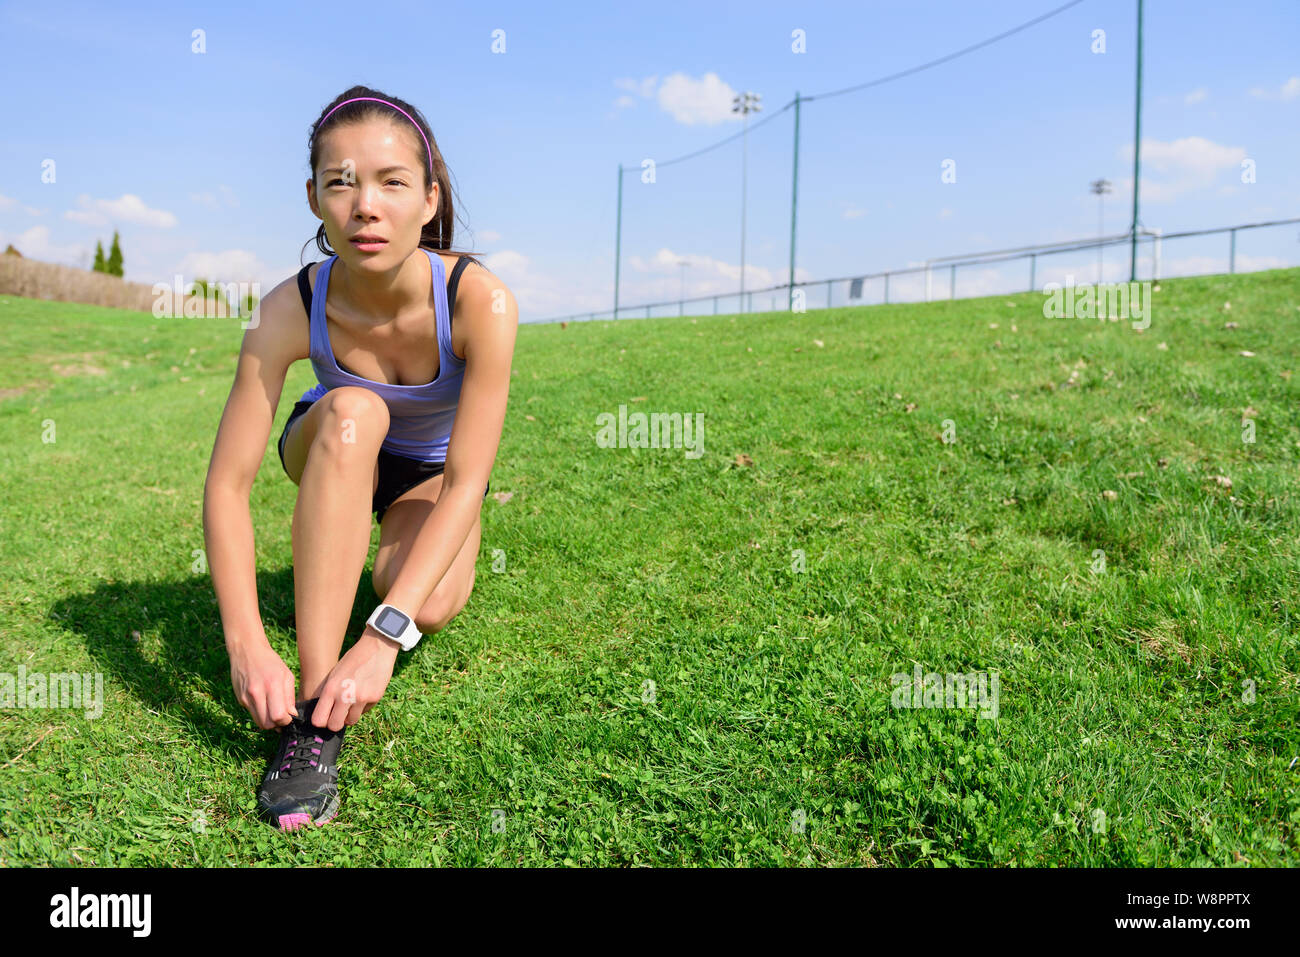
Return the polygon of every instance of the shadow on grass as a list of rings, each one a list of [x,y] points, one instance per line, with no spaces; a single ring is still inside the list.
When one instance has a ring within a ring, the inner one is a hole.
[[[106,677],[114,676],[141,704],[180,723],[195,740],[242,760],[267,754],[274,745],[274,735],[259,728],[235,697],[218,607],[210,578],[205,574],[186,579],[167,581],[104,581],[92,591],[65,597],[52,604],[49,617],[84,639],[87,652]],[[294,635],[294,583],[292,566],[275,571],[260,571],[257,576],[260,612],[265,625]],[[346,632],[344,654],[359,635],[376,600],[368,568],[363,574]],[[298,678],[295,640],[271,637],[273,646]],[[393,675],[399,674],[406,664],[400,655]]]

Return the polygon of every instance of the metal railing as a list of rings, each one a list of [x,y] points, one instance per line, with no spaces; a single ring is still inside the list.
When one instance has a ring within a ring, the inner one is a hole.
[[[1127,232],[1116,235],[929,259],[923,265],[793,284],[796,302],[806,310],[814,308],[815,291],[825,288],[825,308],[833,308],[836,283],[850,284],[842,305],[866,305],[864,294],[870,281],[881,281],[883,305],[891,302],[891,279],[895,280],[893,302],[934,300],[935,276],[947,272],[947,299],[969,298],[958,294],[958,268],[1001,264],[1028,259],[1028,291],[1038,290],[1040,259],[1069,253],[1100,250],[1113,245],[1129,245],[1132,236]],[[1300,223],[1299,217],[1167,234],[1158,229],[1139,229],[1139,243],[1150,247],[1148,279],[1162,279],[1161,251],[1166,241],[1229,233],[1227,273],[1237,272],[1237,233],[1245,231]],[[653,310],[676,306],[678,316],[684,316],[687,303],[711,304],[712,314],[719,315],[720,305],[732,300],[740,307],[738,292],[675,299],[620,307],[615,315],[612,310],[577,313],[533,322],[546,322],[628,318],[653,318]],[[752,314],[755,297],[759,297],[760,311],[790,311],[790,285],[785,283],[745,292],[744,308],[728,310],[721,314]],[[915,298],[899,298],[899,277],[924,276],[924,296],[916,290]],[[992,295],[1025,290],[1018,285],[1010,289],[989,289],[985,283],[972,295]],[[1215,269],[1179,274],[1184,275],[1215,274]],[[1123,281],[1129,279],[1125,257]],[[768,296],[767,309],[762,309],[764,296]],[[1081,271],[1092,267],[1081,264]],[[704,309],[693,314],[706,314]]]

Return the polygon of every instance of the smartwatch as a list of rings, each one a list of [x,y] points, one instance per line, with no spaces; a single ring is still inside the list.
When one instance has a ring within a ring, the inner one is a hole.
[[[410,651],[423,637],[410,617],[393,606],[383,603],[378,606],[367,620],[367,624],[383,635],[397,642],[404,651]]]

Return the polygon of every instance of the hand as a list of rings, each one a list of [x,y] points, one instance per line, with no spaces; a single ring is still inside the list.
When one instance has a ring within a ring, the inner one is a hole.
[[[264,730],[285,726],[297,715],[294,690],[295,683],[293,674],[263,636],[230,648],[231,678],[236,697],[240,704],[248,709],[254,721]]]
[[[328,674],[322,686],[314,713],[307,719],[314,725],[338,732],[345,725],[355,725],[360,717],[380,700],[391,678],[400,646],[368,625],[361,637]]]

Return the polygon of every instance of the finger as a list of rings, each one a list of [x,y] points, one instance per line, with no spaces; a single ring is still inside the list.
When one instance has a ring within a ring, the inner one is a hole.
[[[349,711],[349,706],[341,700],[335,700],[328,719],[328,726],[330,730],[336,732],[340,730],[348,723],[347,719]]]
[[[363,707],[359,702],[351,706],[345,720],[347,725],[351,726],[357,724],[361,716],[365,712]]]
[[[321,689],[316,705],[307,719],[309,723],[318,727],[326,727],[329,719],[333,704],[334,694],[333,689],[327,685]]]
[[[294,717],[299,717],[296,706],[296,702],[294,690],[294,679],[292,673],[286,669],[283,679],[283,684],[288,712]]]
[[[268,716],[275,726],[282,727],[290,721],[283,697],[283,687],[273,684],[268,691],[267,704]]]
[[[249,695],[250,703],[248,709],[255,723],[264,730],[269,730],[271,726],[266,719],[265,712],[266,712],[264,698],[256,691],[250,690]]]

